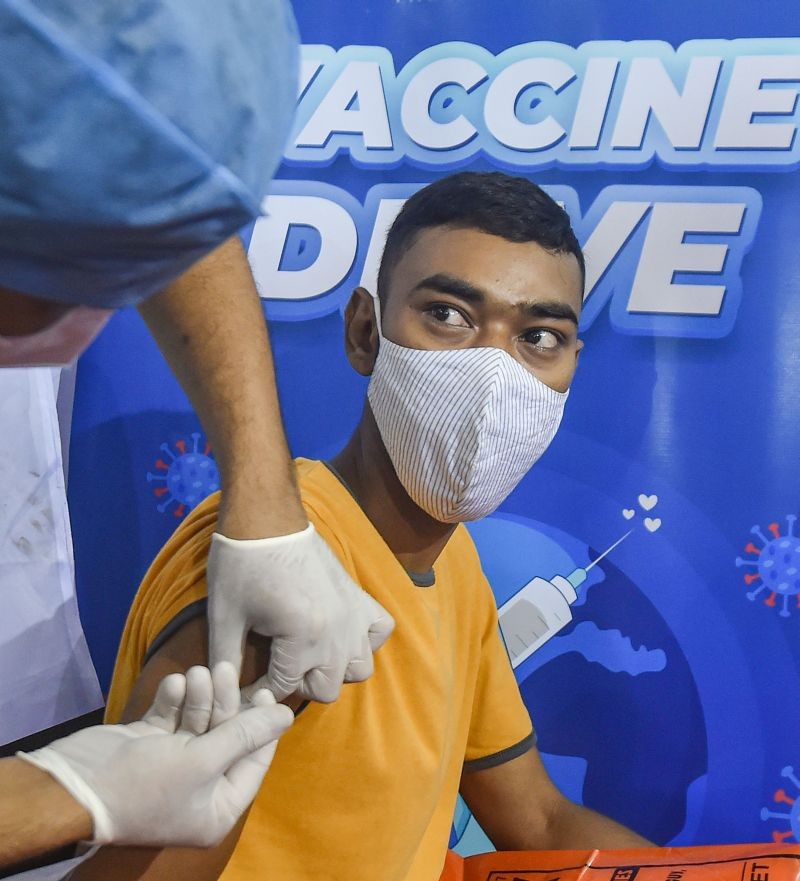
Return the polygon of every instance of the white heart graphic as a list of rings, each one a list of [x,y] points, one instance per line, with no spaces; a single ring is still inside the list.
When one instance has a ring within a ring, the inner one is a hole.
[[[656,506],[658,499],[657,495],[653,494],[648,496],[641,493],[638,497],[638,502],[642,509],[646,511],[650,511]]]
[[[660,518],[652,518],[646,517],[643,522],[646,528],[649,532],[653,533],[660,528],[662,522]]]
[[[622,513],[624,518],[629,521],[634,515],[636,510],[631,509],[623,509]]]

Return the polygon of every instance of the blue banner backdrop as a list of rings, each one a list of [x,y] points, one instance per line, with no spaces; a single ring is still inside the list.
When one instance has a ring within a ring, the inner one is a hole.
[[[509,170],[529,176],[565,204],[588,254],[589,272],[582,332],[586,345],[560,436],[500,511],[472,528],[500,606],[535,575],[569,574],[633,527],[633,533],[599,565],[579,596],[573,624],[515,669],[550,771],[565,792],[663,844],[800,840],[800,561],[798,469],[800,458],[800,252],[793,236],[800,199],[798,117],[800,46],[791,4],[771,2],[631,4],[615,0],[480,3],[446,0],[329,0],[324,4],[301,0],[295,4],[305,48],[297,122],[265,219],[244,233],[271,327],[287,431],[295,454],[325,458],[340,449],[360,414],[365,386],[343,359],[341,309],[355,283],[372,283],[382,234],[401,201],[420,186],[457,168]],[[82,620],[101,681],[107,685],[127,607],[148,564],[185,512],[216,487],[217,473],[197,420],[135,313],[119,314],[81,362],[73,423],[70,496]],[[482,847],[480,832],[460,805],[452,832],[463,853]]]

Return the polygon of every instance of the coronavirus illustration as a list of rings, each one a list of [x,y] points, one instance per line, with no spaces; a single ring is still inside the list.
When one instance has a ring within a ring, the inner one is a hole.
[[[220,487],[219,471],[215,461],[210,454],[210,448],[208,444],[200,452],[200,433],[191,433],[193,448],[189,451],[186,440],[180,440],[175,443],[176,453],[171,450],[168,444],[162,443],[160,448],[169,461],[159,458],[154,465],[160,473],[147,472],[147,482],[158,482],[163,484],[154,488],[154,495],[162,501],[156,506],[162,514],[174,503],[173,514],[176,518],[180,518]]]
[[[785,766],[781,772],[781,776],[791,781],[797,791],[796,797],[789,796],[783,788],[779,788],[774,794],[774,800],[777,805],[786,805],[787,809],[783,811],[770,810],[767,806],[761,809],[761,820],[766,821],[773,819],[788,821],[788,829],[778,830],[773,830],[772,835],[775,842],[782,843],[792,839],[800,842],[800,779],[796,776],[792,766]]]
[[[756,585],[754,589],[747,592],[747,597],[752,601],[763,592],[769,592],[764,602],[767,606],[775,607],[779,596],[782,602],[781,616],[786,617],[790,616],[789,605],[790,597],[796,597],[795,604],[800,609],[800,538],[794,535],[795,515],[787,515],[787,531],[785,535],[781,534],[779,524],[773,521],[767,527],[773,538],[768,538],[758,525],[752,527],[751,532],[763,542],[762,548],[749,541],[744,552],[754,554],[755,558],[750,559],[736,558],[737,567],[749,566],[754,567],[756,571],[744,574],[744,580],[747,585]]]

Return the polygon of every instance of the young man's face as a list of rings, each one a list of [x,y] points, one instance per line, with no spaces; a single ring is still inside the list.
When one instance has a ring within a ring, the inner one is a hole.
[[[382,329],[384,336],[402,346],[427,350],[484,347],[500,347],[545,384],[563,393],[572,381],[582,343],[577,337],[577,325],[582,302],[582,281],[578,260],[570,253],[550,253],[534,242],[516,243],[473,229],[435,227],[421,231],[407,252],[402,255],[391,273],[382,313]]]

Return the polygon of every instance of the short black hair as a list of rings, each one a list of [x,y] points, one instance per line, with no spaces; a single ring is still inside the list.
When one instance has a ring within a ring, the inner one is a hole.
[[[389,276],[403,254],[412,246],[417,235],[422,230],[435,227],[473,229],[501,237],[512,242],[534,242],[551,253],[572,253],[576,258],[585,282],[585,260],[566,211],[539,187],[528,179],[499,172],[461,172],[437,180],[417,192],[407,200],[389,229],[378,274],[377,293],[382,302],[388,290]]]

